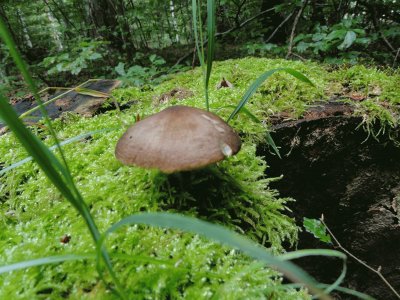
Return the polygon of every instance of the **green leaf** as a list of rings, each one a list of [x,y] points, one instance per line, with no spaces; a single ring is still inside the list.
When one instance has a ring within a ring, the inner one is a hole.
[[[163,58],[154,54],[153,54],[149,57],[149,61],[150,60],[152,64],[159,66],[165,64],[166,62]]]
[[[125,76],[126,75],[125,68],[124,69],[125,65],[125,64],[121,62],[119,62],[119,63],[114,69],[118,75],[123,76]]]
[[[122,227],[127,225],[142,224],[166,228],[177,229],[205,236],[220,243],[225,244],[240,250],[244,253],[255,259],[262,261],[286,275],[290,279],[295,282],[300,282],[305,284],[312,292],[319,294],[320,299],[330,299],[324,294],[320,294],[322,292],[315,288],[316,283],[314,279],[301,269],[292,263],[278,256],[273,256],[264,248],[247,238],[223,227],[223,226],[214,224],[191,217],[170,213],[140,213],[126,217],[113,225],[105,232],[97,244],[97,249],[98,255],[107,236]]]
[[[326,36],[326,40],[330,40],[329,41],[337,39],[342,39],[344,35],[345,37],[346,31],[347,30],[342,29],[338,30],[335,30],[329,33],[327,37]]]
[[[344,41],[338,47],[338,49],[343,50],[348,48],[353,44],[357,37],[356,33],[353,31],[347,31],[346,36],[345,34]]]
[[[332,243],[330,235],[326,233],[326,228],[322,223],[320,220],[315,219],[311,219],[304,217],[303,220],[303,226],[305,227],[306,231],[312,234],[318,239],[323,242],[331,244]]]
[[[91,54],[88,56],[89,61],[90,60],[95,60],[103,57],[102,56],[100,53],[95,52]]]
[[[310,43],[305,43],[307,42],[300,41],[296,46],[297,51],[301,53],[305,52],[311,45]]]
[[[276,68],[278,69],[273,69],[268,71],[264,73],[256,79],[246,92],[236,107],[227,120],[227,122],[228,122],[237,115],[237,114],[244,106],[262,83],[276,72],[281,71],[287,72],[287,73],[304,82],[314,86],[314,84],[305,76],[299,72],[293,69],[289,68]]]

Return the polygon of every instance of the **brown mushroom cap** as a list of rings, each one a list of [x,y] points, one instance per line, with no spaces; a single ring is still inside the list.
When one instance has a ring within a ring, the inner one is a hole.
[[[173,106],[136,123],[127,130],[117,143],[115,154],[118,160],[127,165],[135,165],[147,168],[155,168],[167,173],[197,169],[222,160],[226,157],[236,154],[240,150],[241,144],[239,136],[229,125],[216,115],[201,109],[183,106]]]

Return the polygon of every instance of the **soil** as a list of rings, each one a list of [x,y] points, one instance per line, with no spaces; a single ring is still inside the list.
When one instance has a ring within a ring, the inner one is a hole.
[[[270,185],[280,191],[281,195],[297,199],[289,205],[300,227],[304,217],[319,218],[324,213],[325,221],[343,247],[375,269],[381,268],[381,272],[398,292],[400,288],[400,204],[400,148],[390,139],[388,134],[379,137],[379,141],[373,138],[360,126],[362,119],[351,115],[352,108],[343,104],[329,103],[314,108],[305,114],[305,118],[295,121],[275,121],[273,136],[275,142],[280,148],[282,159],[272,154],[264,144],[259,147],[258,153],[264,156],[270,167],[267,171],[267,176],[279,176],[283,173],[283,179]],[[397,299],[394,295],[378,276],[349,257],[347,277],[342,285],[368,294],[378,299]],[[297,262],[320,281],[326,283],[334,281],[340,273],[343,264],[336,259],[320,258],[315,257]],[[298,248],[334,248],[319,241],[307,232],[301,232]],[[335,294],[336,299],[356,299],[353,297],[341,294]]]

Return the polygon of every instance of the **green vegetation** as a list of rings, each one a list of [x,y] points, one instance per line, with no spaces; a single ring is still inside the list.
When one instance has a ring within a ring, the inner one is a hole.
[[[183,184],[176,175],[165,175],[155,171],[123,166],[113,156],[114,147],[126,124],[131,124],[138,113],[142,118],[170,105],[179,104],[204,107],[202,70],[197,69],[174,76],[174,78],[148,90],[134,87],[115,90],[113,95],[121,104],[135,100],[131,108],[121,113],[113,111],[88,119],[68,114],[52,123],[61,141],[93,130],[114,129],[62,147],[78,187],[101,231],[124,217],[140,211],[165,211],[182,213],[222,224],[243,233],[264,244],[276,253],[282,253],[282,242],[296,243],[297,230],[292,219],[286,216],[285,203],[292,200],[280,198],[277,191],[268,188],[268,182],[278,179],[268,177],[265,161],[255,153],[256,145],[265,142],[265,135],[268,124],[255,123],[245,114],[239,114],[231,122],[243,137],[243,148],[238,155],[209,168],[185,174]],[[275,272],[264,268],[237,252],[187,233],[141,226],[125,227],[106,239],[118,276],[131,297],[151,297],[206,298],[210,295],[225,295],[226,299],[253,296],[291,299],[308,298],[306,291],[284,290]],[[63,200],[37,165],[29,162],[1,176],[1,265],[58,254],[89,254],[95,251],[84,222],[68,202]],[[306,108],[318,101],[325,101],[349,86],[352,91],[367,92],[378,86],[381,94],[366,100],[374,104],[380,111],[374,118],[395,114],[399,95],[396,85],[400,78],[398,73],[360,67],[341,68],[330,72],[315,63],[291,62],[290,67],[297,69],[315,83],[315,87],[306,85],[284,73],[276,74],[260,87],[247,104],[252,113],[262,120],[283,111],[290,112],[293,118],[300,117]],[[58,297],[88,298],[97,296],[114,298],[97,274],[94,261],[85,260],[81,262],[67,262],[59,265],[34,267],[0,276],[2,298],[9,298],[17,292],[21,298]],[[215,63],[210,80],[210,109],[226,119],[232,110],[229,106],[237,103],[251,82],[268,69],[289,66],[288,61],[248,58]],[[1,136],[0,156],[4,167],[25,158],[27,154],[12,134]],[[165,103],[159,103],[159,97],[175,88],[190,90],[194,94],[183,100],[173,98]],[[49,145],[54,144],[46,130],[33,127],[37,134]],[[233,83],[235,88],[214,88],[223,77]],[[366,113],[369,108],[356,101],[358,115]],[[64,244],[59,241],[66,234],[71,235],[71,240]],[[384,118],[389,127],[397,125]]]
[[[195,35],[193,31],[191,0],[154,1],[100,0],[85,3],[77,0],[50,1],[4,0],[0,6],[0,16],[5,22],[26,61],[31,65],[34,76],[41,83],[52,86],[67,86],[95,77],[122,77],[130,84],[146,84],[167,73],[193,64],[193,50],[195,46]],[[216,57],[222,59],[252,55],[271,58],[312,59],[335,64],[377,63],[395,67],[399,67],[400,7],[399,1],[386,0],[378,1],[334,1],[244,0],[239,1],[217,1],[215,9]],[[6,48],[0,45],[0,84],[1,88],[22,87],[18,73]],[[207,1],[200,1],[201,11],[207,11]],[[203,18],[199,31],[207,26],[207,21]]]

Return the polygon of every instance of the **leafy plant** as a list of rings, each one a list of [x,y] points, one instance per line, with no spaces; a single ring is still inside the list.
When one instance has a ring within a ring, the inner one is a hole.
[[[362,27],[358,18],[352,19],[343,19],[341,22],[330,27],[323,25],[316,25],[313,33],[304,34],[300,34],[294,38],[293,42],[294,42],[296,51],[301,54],[311,51],[316,55],[323,54],[328,62],[340,62],[346,60],[352,63],[357,62],[357,58],[362,54],[358,51],[347,51],[351,48],[354,48],[354,46],[365,47],[371,42],[371,37],[367,36],[366,32]],[[340,58],[334,61],[332,60],[338,49]]]
[[[148,57],[151,66],[146,67],[139,65],[135,65],[131,66],[126,69],[125,63],[121,62],[114,68],[115,72],[119,75],[118,79],[122,81],[125,86],[133,85],[136,86],[141,86],[145,84],[153,83],[158,83],[163,79],[161,75],[168,71],[168,67],[166,65],[166,61],[161,57],[153,54]]]
[[[69,49],[65,52],[58,53],[57,55],[47,57],[42,61],[40,65],[47,69],[47,75],[53,75],[65,72],[74,75],[78,75],[83,71],[87,70],[92,67],[94,61],[97,61],[103,58],[103,46],[108,44],[108,42],[100,41],[81,41],[75,45],[72,49]]]

